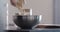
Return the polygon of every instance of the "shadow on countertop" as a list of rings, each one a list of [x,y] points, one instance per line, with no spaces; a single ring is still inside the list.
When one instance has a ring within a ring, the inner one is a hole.
[[[58,29],[59,28],[60,30],[60,26],[56,26],[48,25],[39,25],[36,27],[34,28],[42,28],[53,29],[57,28]]]

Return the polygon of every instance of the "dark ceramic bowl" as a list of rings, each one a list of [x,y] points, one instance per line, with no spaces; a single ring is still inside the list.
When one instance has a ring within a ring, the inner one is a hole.
[[[16,16],[15,15],[14,22],[18,27],[21,27],[21,29],[32,29],[32,27],[39,23],[39,16],[33,15],[29,16],[29,15],[24,16],[20,15]]]

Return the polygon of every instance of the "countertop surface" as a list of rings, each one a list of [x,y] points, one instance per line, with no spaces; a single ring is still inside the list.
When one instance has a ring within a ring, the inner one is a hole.
[[[28,30],[26,31],[33,32],[60,32],[60,26],[58,25],[38,25],[37,27],[31,30],[26,29]],[[4,30],[7,32],[21,32],[21,30],[17,29],[15,30]]]
[[[31,30],[28,32],[60,32],[60,29],[50,29],[44,30],[40,30],[36,29],[38,30]],[[19,32],[21,31],[15,30],[7,30],[4,32]]]

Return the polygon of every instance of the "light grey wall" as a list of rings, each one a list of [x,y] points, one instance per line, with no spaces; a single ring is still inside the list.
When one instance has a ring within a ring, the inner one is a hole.
[[[55,0],[26,0],[26,3],[24,7],[29,8],[30,9],[31,7],[33,11],[33,15],[42,15],[43,17],[41,23],[42,24],[52,24],[53,22],[53,1]]]
[[[42,15],[43,17],[41,23],[42,24],[52,24],[53,22],[53,0],[26,0],[26,5],[25,3],[24,8],[26,8],[30,9],[30,7],[33,11],[33,15]],[[17,8],[15,8],[9,4],[9,8],[10,6],[9,11],[9,22],[12,21],[13,23],[12,18],[12,17],[15,13],[16,11],[17,13]],[[12,15],[12,16],[11,17],[11,15]]]
[[[42,24],[52,24],[53,22],[53,0],[28,0],[27,3],[26,7],[28,8],[32,8],[33,10],[33,15],[42,15],[43,17],[41,23]]]
[[[60,24],[60,0],[55,0],[55,19],[54,23],[56,24]]]
[[[6,5],[6,1],[4,0],[0,0],[0,32],[5,32],[3,31],[5,26],[4,26],[6,22],[6,8],[7,10]]]

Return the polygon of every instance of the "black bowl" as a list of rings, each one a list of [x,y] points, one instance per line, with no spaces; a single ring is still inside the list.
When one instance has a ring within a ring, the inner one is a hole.
[[[14,22],[15,24],[22,29],[32,29],[32,27],[39,23],[39,16],[35,15],[30,15],[32,16],[28,15],[24,15],[26,16],[20,15],[16,16],[15,15]]]

